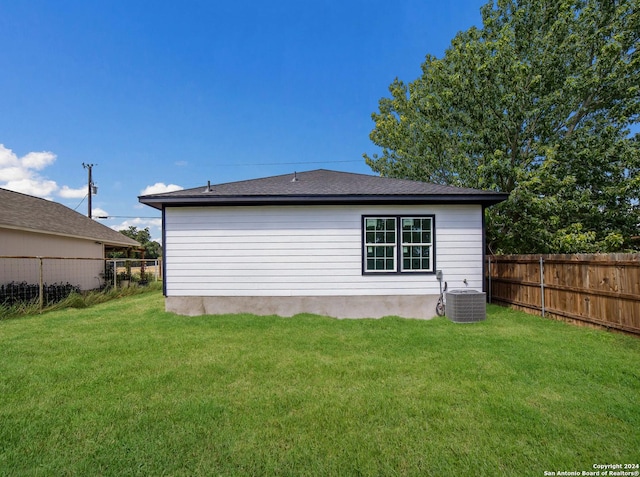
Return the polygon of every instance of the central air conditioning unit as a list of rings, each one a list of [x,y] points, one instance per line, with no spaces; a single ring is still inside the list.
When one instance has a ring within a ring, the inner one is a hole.
[[[481,321],[486,319],[486,293],[473,290],[451,290],[446,293],[446,300],[445,315],[452,321],[458,323],[469,323]]]

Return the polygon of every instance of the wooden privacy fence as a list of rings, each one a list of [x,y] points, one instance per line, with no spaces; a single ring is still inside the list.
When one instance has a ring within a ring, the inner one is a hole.
[[[490,302],[509,305],[528,312],[578,322],[606,327],[640,335],[640,254],[599,254],[595,255],[518,255],[488,256],[486,265],[488,298]]]

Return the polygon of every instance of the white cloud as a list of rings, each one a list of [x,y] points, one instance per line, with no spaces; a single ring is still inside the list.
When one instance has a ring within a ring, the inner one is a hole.
[[[86,186],[77,189],[73,189],[67,186],[63,186],[59,192],[59,196],[67,199],[72,198],[81,199],[87,196],[88,190]]]
[[[51,152],[31,152],[20,158],[11,150],[0,144],[0,187],[39,197],[48,198],[59,188],[56,182],[48,179],[39,175],[36,171],[39,171],[55,162],[57,156]]]
[[[18,181],[28,179],[29,175],[28,171],[18,166],[12,166],[10,167],[0,168],[0,180],[4,182]]]
[[[0,170],[6,167],[11,166],[15,166],[19,165],[19,161],[17,157],[13,152],[13,151],[7,148],[2,144],[0,144]]]
[[[176,161],[174,164],[179,167],[186,167],[188,164],[188,162],[184,160],[179,160],[181,161]]]
[[[166,185],[166,184],[160,182],[153,185],[148,186],[143,190],[141,191],[141,195],[146,195],[157,194],[176,191],[183,190],[183,187],[173,184]]]
[[[162,227],[162,222],[161,218],[154,219],[144,218],[135,218],[133,219],[129,219],[125,221],[118,225],[111,226],[111,228],[117,231],[128,229],[130,226],[134,226],[139,229],[143,229],[147,227],[151,228],[154,227]]]
[[[0,143],[0,187],[38,197],[49,199],[56,195],[65,199],[81,199],[87,196],[87,188],[83,187],[75,189],[65,185],[61,187],[54,181],[40,174],[40,171],[53,164],[57,158],[56,154],[47,151],[39,152],[30,152],[20,158],[10,149]]]
[[[23,179],[19,180],[11,180],[0,185],[2,188],[38,197],[50,199],[52,194],[58,189],[57,182],[43,179]],[[0,181],[2,180],[2,176],[0,174]]]
[[[31,152],[21,158],[20,160],[22,164],[25,168],[30,169],[41,170],[56,161],[57,156],[50,152]]]
[[[92,208],[92,217],[95,218],[100,217],[104,217],[109,216],[109,213],[103,209],[99,208]]]

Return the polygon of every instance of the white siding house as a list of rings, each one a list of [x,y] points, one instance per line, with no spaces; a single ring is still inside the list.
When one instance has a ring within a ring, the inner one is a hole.
[[[389,315],[422,318],[433,317],[441,286],[434,273],[440,269],[450,288],[483,289],[483,207],[489,202],[503,199],[502,195],[461,189],[471,200],[461,200],[439,203],[427,197],[409,199],[406,193],[395,203],[396,195],[409,185],[421,191],[428,184],[329,171],[314,171],[295,175],[294,192],[281,199],[291,184],[291,175],[143,197],[141,202],[163,209],[163,220],[166,306],[168,310],[190,315],[245,312],[289,316],[304,312],[340,317],[379,317]],[[373,198],[358,193],[362,183],[381,184],[385,192]]]

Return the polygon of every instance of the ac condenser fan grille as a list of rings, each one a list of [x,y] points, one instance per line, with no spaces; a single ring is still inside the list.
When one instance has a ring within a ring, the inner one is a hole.
[[[481,321],[486,319],[486,293],[474,290],[452,290],[446,293],[446,303],[445,314],[451,321],[459,323],[468,323]]]

